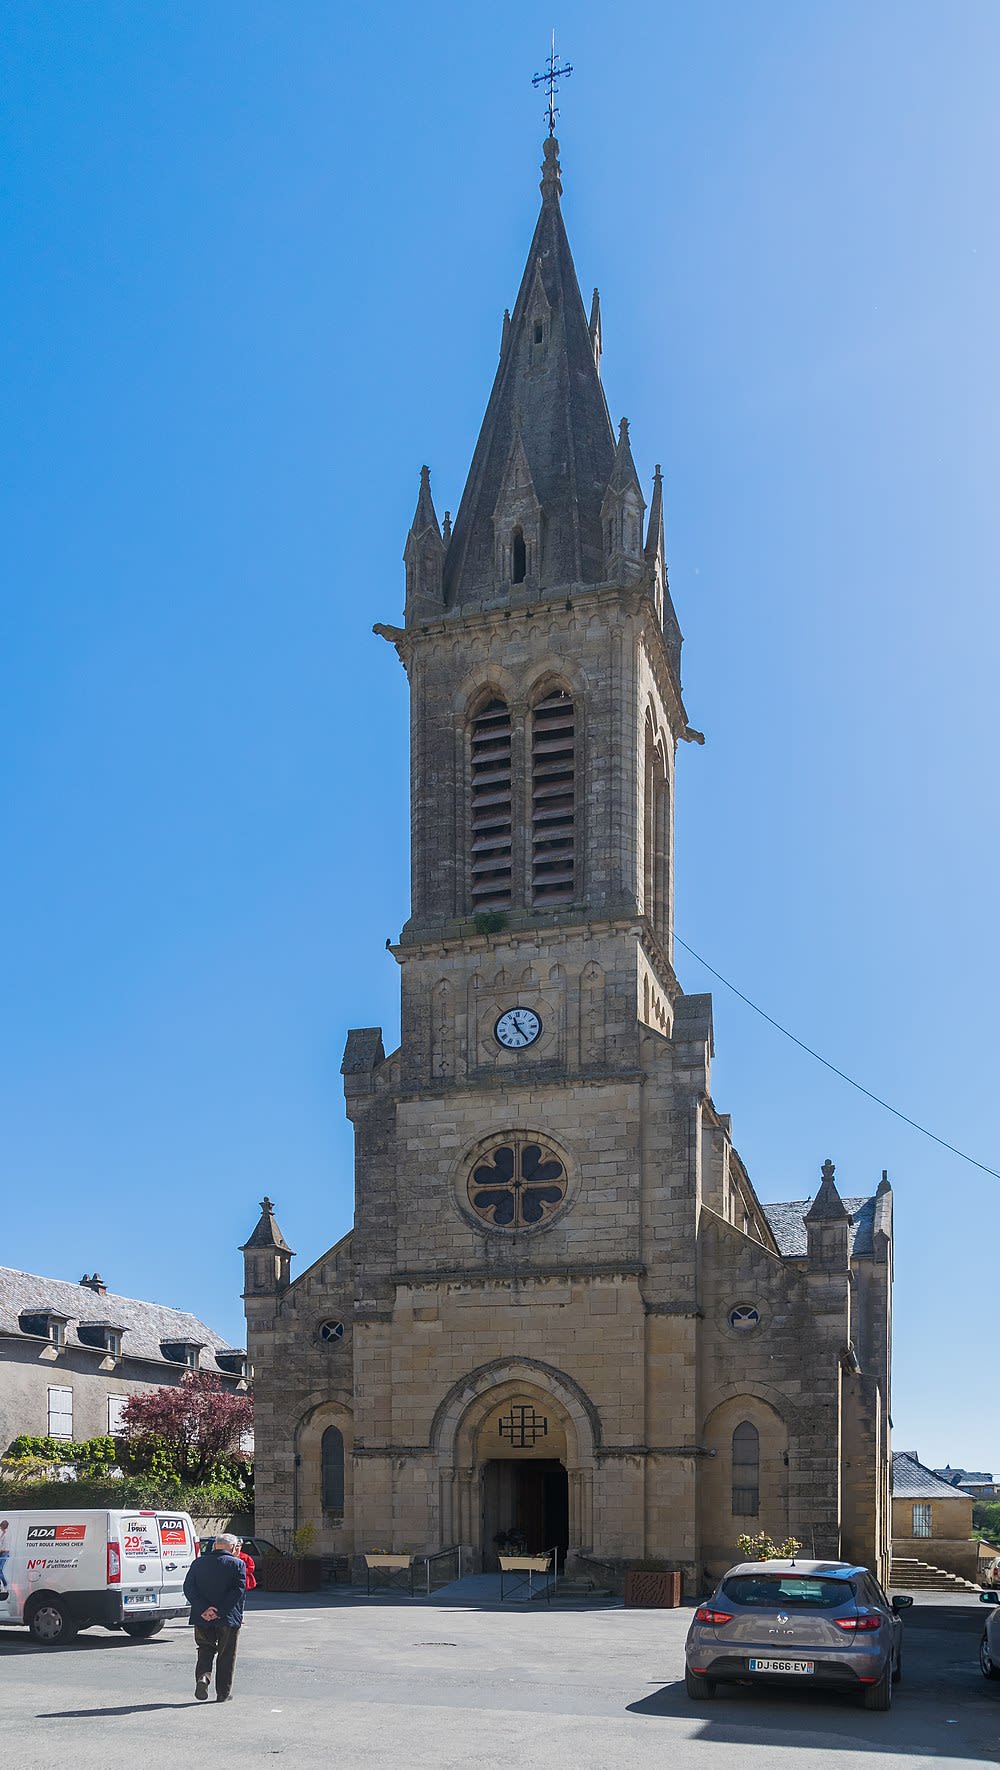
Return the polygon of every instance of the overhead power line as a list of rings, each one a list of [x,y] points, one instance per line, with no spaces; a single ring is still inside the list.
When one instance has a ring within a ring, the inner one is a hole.
[[[966,1153],[910,1117],[849,1075],[806,1043],[764,1010],[711,965],[675,932],[675,940],[714,977],[762,1018],[824,1067],[897,1118],[969,1164],[1000,1180],[1000,1172]]]

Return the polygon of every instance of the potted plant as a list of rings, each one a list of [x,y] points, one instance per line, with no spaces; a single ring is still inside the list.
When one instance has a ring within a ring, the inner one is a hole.
[[[682,1595],[682,1572],[663,1561],[650,1559],[631,1563],[624,1572],[624,1603],[626,1607],[661,1608],[674,1608],[680,1606]]]
[[[765,1561],[776,1558],[793,1559],[802,1547],[801,1542],[790,1535],[779,1544],[762,1530],[754,1534],[744,1533],[737,1538],[737,1546],[748,1561]]]
[[[309,1592],[318,1590],[321,1582],[322,1562],[320,1557],[311,1553],[315,1537],[315,1527],[310,1523],[305,1523],[292,1534],[290,1552],[265,1554],[256,1564],[256,1575],[258,1587],[263,1590],[275,1592]]]

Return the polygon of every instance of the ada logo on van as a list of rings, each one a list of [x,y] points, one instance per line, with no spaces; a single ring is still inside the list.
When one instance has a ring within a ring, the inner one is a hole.
[[[86,1538],[86,1524],[63,1524],[61,1525],[36,1525],[28,1527],[27,1536],[28,1543],[81,1542]]]
[[[187,1546],[187,1535],[183,1518],[162,1517],[159,1524],[161,1541],[165,1545]]]

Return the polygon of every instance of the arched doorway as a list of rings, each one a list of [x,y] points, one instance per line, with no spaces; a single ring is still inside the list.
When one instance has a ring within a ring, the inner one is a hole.
[[[590,1549],[592,1530],[595,1418],[591,1404],[571,1381],[547,1366],[498,1361],[457,1384],[438,1412],[434,1435],[441,1462],[441,1524],[452,1542],[460,1540],[478,1553],[483,1570],[496,1569],[498,1551],[505,1542],[534,1553],[557,1549],[561,1568],[568,1553]]]

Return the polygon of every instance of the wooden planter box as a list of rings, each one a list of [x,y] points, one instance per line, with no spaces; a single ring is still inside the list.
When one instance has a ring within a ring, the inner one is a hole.
[[[678,1570],[662,1571],[640,1570],[627,1570],[624,1579],[624,1603],[626,1607],[673,1608],[680,1606],[682,1594],[682,1573]]]
[[[259,1589],[271,1592],[308,1592],[320,1590],[322,1563],[320,1557],[271,1555],[262,1558],[256,1562],[256,1581]]]

